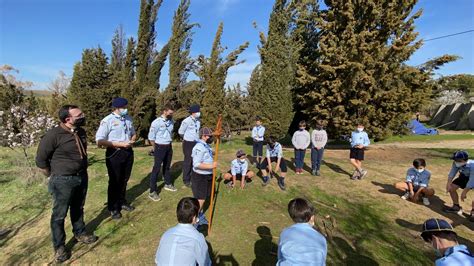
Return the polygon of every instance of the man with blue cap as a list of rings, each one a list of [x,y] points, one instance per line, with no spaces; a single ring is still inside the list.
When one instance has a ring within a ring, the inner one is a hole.
[[[121,210],[131,211],[135,208],[128,203],[125,198],[127,183],[130,177],[134,160],[134,154],[132,146],[136,139],[136,134],[131,117],[128,114],[127,106],[128,100],[119,97],[112,100],[113,112],[104,118],[101,122],[98,130],[96,134],[96,142],[99,147],[106,147],[106,164],[109,178],[108,191],[108,198],[107,205],[113,219],[121,219]]]
[[[199,105],[196,104],[189,107],[189,111],[190,115],[182,121],[180,128],[179,127],[178,133],[183,139],[183,143],[182,145],[184,157],[183,168],[183,181],[185,186],[191,187],[192,161],[192,151],[195,145],[199,139],[199,132],[201,124],[200,119],[201,114]]]
[[[452,226],[447,221],[440,219],[432,218],[425,221],[423,225],[421,237],[427,242],[431,244],[437,254],[440,258],[435,261],[435,266],[470,266],[474,265],[474,254],[471,253],[465,245],[461,245],[458,243],[457,236]]]

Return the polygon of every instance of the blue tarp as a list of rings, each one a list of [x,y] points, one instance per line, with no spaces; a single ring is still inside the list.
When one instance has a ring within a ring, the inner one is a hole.
[[[438,134],[438,130],[433,128],[427,128],[421,123],[415,119],[414,119],[410,121],[409,120],[408,127],[414,135],[436,135]]]

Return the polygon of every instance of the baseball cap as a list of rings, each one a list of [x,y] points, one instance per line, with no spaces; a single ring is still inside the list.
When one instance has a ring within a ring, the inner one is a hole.
[[[431,219],[426,220],[423,225],[421,236],[426,242],[429,242],[430,240],[431,233],[438,232],[451,232],[456,234],[451,224],[444,220],[435,218],[431,218]]]

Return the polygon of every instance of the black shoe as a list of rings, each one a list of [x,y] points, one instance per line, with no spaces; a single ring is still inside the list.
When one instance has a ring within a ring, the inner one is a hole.
[[[79,242],[86,244],[90,244],[96,242],[98,239],[98,237],[92,234],[82,234],[74,237]]]
[[[135,210],[135,207],[134,207],[129,204],[123,204],[121,208],[123,209],[121,210],[130,211],[128,212]]]
[[[284,178],[280,178],[278,181],[278,185],[280,188],[280,189],[284,191],[285,189],[286,191],[286,187],[284,182]]]
[[[443,209],[444,212],[451,213],[456,213],[460,215],[462,214],[462,208],[458,205],[454,205],[451,207],[445,206]]]
[[[266,176],[267,177],[263,177],[263,181],[262,186],[264,186],[268,185],[270,181],[270,177]]]
[[[121,215],[120,211],[111,211],[111,218],[115,220],[118,220],[122,218],[122,213]]]
[[[55,250],[55,260],[57,263],[61,263],[68,260],[70,257],[70,253],[66,250],[65,246],[61,246]]]

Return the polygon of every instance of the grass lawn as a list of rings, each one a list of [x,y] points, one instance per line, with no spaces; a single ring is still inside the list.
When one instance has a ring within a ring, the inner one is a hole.
[[[431,142],[442,141],[459,140],[474,141],[474,133],[468,134],[470,133],[465,133],[467,134],[450,134],[428,135],[415,135],[397,136],[393,136],[383,141],[379,142],[380,143],[406,142]]]
[[[329,235],[328,265],[432,265],[435,258],[431,247],[423,242],[419,236],[422,222],[429,217],[443,218],[453,223],[463,243],[474,249],[474,223],[470,223],[465,217],[444,214],[441,210],[442,204],[451,200],[443,191],[451,162],[448,158],[452,151],[448,149],[396,149],[375,147],[366,153],[366,166],[369,171],[368,177],[361,181],[350,181],[348,176],[352,170],[347,160],[348,150],[326,150],[321,177],[314,177],[307,173],[298,176],[294,174],[292,162],[293,154],[289,149],[284,152],[289,166],[286,192],[281,192],[274,179],[268,187],[262,187],[258,178],[244,189],[229,190],[222,182],[216,184],[218,192],[212,234],[206,237],[212,252],[215,265],[274,265],[276,261],[278,237],[282,229],[292,224],[286,210],[289,199],[302,196],[312,200],[318,211],[318,225],[324,233]],[[181,172],[182,158],[181,143],[175,143],[172,170],[178,192],[161,191],[162,202],[154,202],[148,199],[149,176],[154,159],[146,154],[150,148],[136,148],[134,167],[127,194],[128,198],[137,209],[125,215],[119,222],[111,220],[105,206],[107,186],[107,178],[104,160],[104,150],[90,148],[89,189],[85,207],[85,218],[88,230],[99,236],[99,241],[93,245],[88,246],[70,241],[72,236],[70,222],[66,221],[68,247],[72,248],[71,262],[85,264],[152,264],[160,237],[164,231],[176,224],[175,210],[177,202],[183,197],[192,195],[191,190],[183,187]],[[1,249],[0,264],[44,264],[53,260],[49,223],[51,211],[51,199],[44,181],[27,185],[17,177],[21,171],[15,164],[19,156],[8,149],[0,149],[0,229],[6,229],[10,232],[0,236]],[[430,207],[401,200],[390,184],[402,180],[407,169],[415,157],[425,157],[433,174],[431,183],[437,192]],[[226,172],[237,148],[242,148],[250,154],[251,148],[241,137],[221,145],[219,172]],[[469,210],[469,205],[466,201],[462,207]],[[310,165],[308,153],[305,164]],[[474,198],[472,191],[468,197]],[[161,180],[159,190],[163,187]]]

